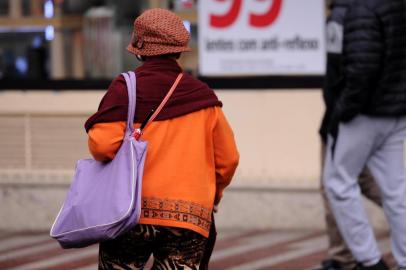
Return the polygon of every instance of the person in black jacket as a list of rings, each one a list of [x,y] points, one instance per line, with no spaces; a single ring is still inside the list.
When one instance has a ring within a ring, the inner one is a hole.
[[[344,75],[342,61],[343,33],[343,24],[346,13],[349,6],[354,0],[332,0],[329,4],[330,13],[328,17],[326,26],[327,42],[327,59],[326,74],[323,87],[323,97],[326,108],[320,129],[320,133],[322,142],[322,168],[326,151],[326,147],[328,130],[335,105],[340,94],[344,87]],[[356,262],[344,241],[339,231],[327,200],[323,184],[321,180],[321,192],[325,211],[326,231],[328,238],[329,245],[328,250],[328,258],[321,262],[321,266],[320,270],[341,270],[352,269],[356,264]],[[381,202],[378,188],[373,179],[367,167],[361,174],[358,181],[362,194],[376,204],[381,206]]]
[[[355,0],[348,10],[344,24],[343,62],[344,66],[344,87],[337,100],[330,122],[327,153],[323,175],[325,189],[335,218],[346,243],[359,264],[356,269],[389,269],[383,261],[361,200],[360,191],[357,179],[364,167],[368,167],[380,189],[384,210],[391,228],[393,254],[400,270],[406,270],[406,174],[404,157],[406,136],[406,0]]]

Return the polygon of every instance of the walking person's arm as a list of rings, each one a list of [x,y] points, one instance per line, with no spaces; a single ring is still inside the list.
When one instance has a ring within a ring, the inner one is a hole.
[[[88,133],[88,144],[89,150],[95,160],[102,161],[108,161],[114,159],[115,156],[122,143],[126,126],[126,122],[121,122],[98,123],[91,128]]]
[[[213,134],[214,148],[215,162],[216,182],[216,194],[214,204],[218,205],[220,201],[225,187],[229,185],[237,167],[239,160],[239,155],[235,141],[233,132],[224,115],[221,109],[219,108],[216,110],[218,114],[216,124],[214,128]]]

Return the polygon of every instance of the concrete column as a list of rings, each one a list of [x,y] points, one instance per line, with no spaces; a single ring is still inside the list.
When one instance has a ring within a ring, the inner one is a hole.
[[[72,67],[73,77],[76,79],[83,79],[84,77],[84,65],[83,44],[83,40],[82,31],[75,31],[73,34],[73,44],[72,48],[73,62],[72,64],[73,68]]]
[[[23,13],[22,6],[22,0],[9,0],[9,16],[12,18],[17,18],[22,17]]]
[[[66,55],[64,43],[65,41],[65,34],[63,29],[55,27],[54,34],[54,39],[51,43],[51,75],[52,79],[62,79],[66,78],[67,72],[66,63],[67,65],[66,59]],[[54,17],[62,17],[62,0],[56,0],[54,7]]]
[[[64,44],[64,37],[63,30],[61,29],[57,29],[56,27],[54,36],[54,40],[52,40],[50,48],[51,52],[51,75],[52,79],[62,79],[66,77],[66,67]]]

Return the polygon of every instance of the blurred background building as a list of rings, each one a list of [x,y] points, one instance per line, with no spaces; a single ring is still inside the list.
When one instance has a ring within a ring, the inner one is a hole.
[[[127,44],[131,35],[133,19],[143,10],[152,7],[161,7],[175,10],[186,22],[193,29],[191,46],[196,47],[196,5],[194,1],[162,1],[158,0],[145,1],[123,0],[117,1],[107,0],[0,0],[0,78],[61,79],[111,78],[122,70],[126,70],[134,67],[135,60],[123,50]],[[186,68],[193,72],[196,68],[196,61],[183,61],[187,64]],[[190,57],[195,58],[196,54]]]
[[[223,108],[234,130],[241,157],[240,164],[234,181],[227,191],[217,216],[218,225],[222,227],[297,228],[324,229],[324,224],[319,189],[320,166],[318,129],[324,106],[320,91],[324,70],[324,30],[325,2],[321,0],[233,0],[227,1],[157,0],[0,0],[0,230],[49,230],[69,186],[76,160],[88,157],[87,136],[83,128],[84,121],[95,111],[112,78],[138,65],[137,59],[124,50],[131,37],[133,19],[147,8],[160,7],[173,10],[182,18],[192,37],[190,44],[193,51],[182,55],[180,63],[186,71],[198,76],[213,88],[224,104]],[[377,226],[382,226],[384,218],[376,212],[372,219]],[[274,28],[277,32],[262,32],[263,27],[276,21]],[[207,18],[216,18],[216,29],[208,29]],[[248,19],[252,25],[252,31],[243,30]],[[214,5],[214,15],[207,16],[210,5]],[[229,32],[224,27],[234,22]],[[281,18],[276,20],[277,12]]]

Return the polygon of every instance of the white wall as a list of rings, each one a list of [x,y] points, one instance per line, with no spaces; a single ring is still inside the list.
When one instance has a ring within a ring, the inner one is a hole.
[[[323,108],[321,92],[317,90],[283,90],[261,91],[248,90],[246,91],[219,91],[218,95],[224,103],[224,110],[234,130],[241,156],[241,160],[236,179],[236,184],[284,188],[292,187],[307,188],[317,188],[320,168],[319,161],[320,144],[318,130]]]
[[[320,90],[259,90],[225,90],[216,92],[224,104],[224,110],[234,131],[240,152],[241,160],[235,180],[235,184],[240,186],[295,187],[312,188],[316,187],[319,175],[319,138],[317,132],[323,108]],[[74,136],[86,136],[82,126],[83,119],[95,112],[103,93],[102,91],[65,91],[59,92],[45,91],[19,92],[0,92],[0,116],[5,117],[13,115],[18,116],[30,115],[37,118],[43,116],[61,116],[78,117],[77,130]],[[78,148],[86,148],[86,145],[77,145]]]
[[[234,131],[241,157],[237,174],[231,185],[226,191],[216,218],[219,228],[229,227],[295,229],[324,229],[323,210],[318,190],[320,165],[319,157],[320,143],[317,132],[323,109],[321,94],[319,90],[229,90],[216,92],[224,104],[224,110]],[[83,126],[85,119],[97,110],[98,103],[103,95],[103,91],[64,91],[60,92],[44,91],[7,91],[0,94],[0,230],[47,230],[51,225],[66,194],[76,160],[88,156],[86,141],[87,139]],[[372,222],[379,228],[386,226],[381,211],[369,205],[368,209],[373,211]]]

